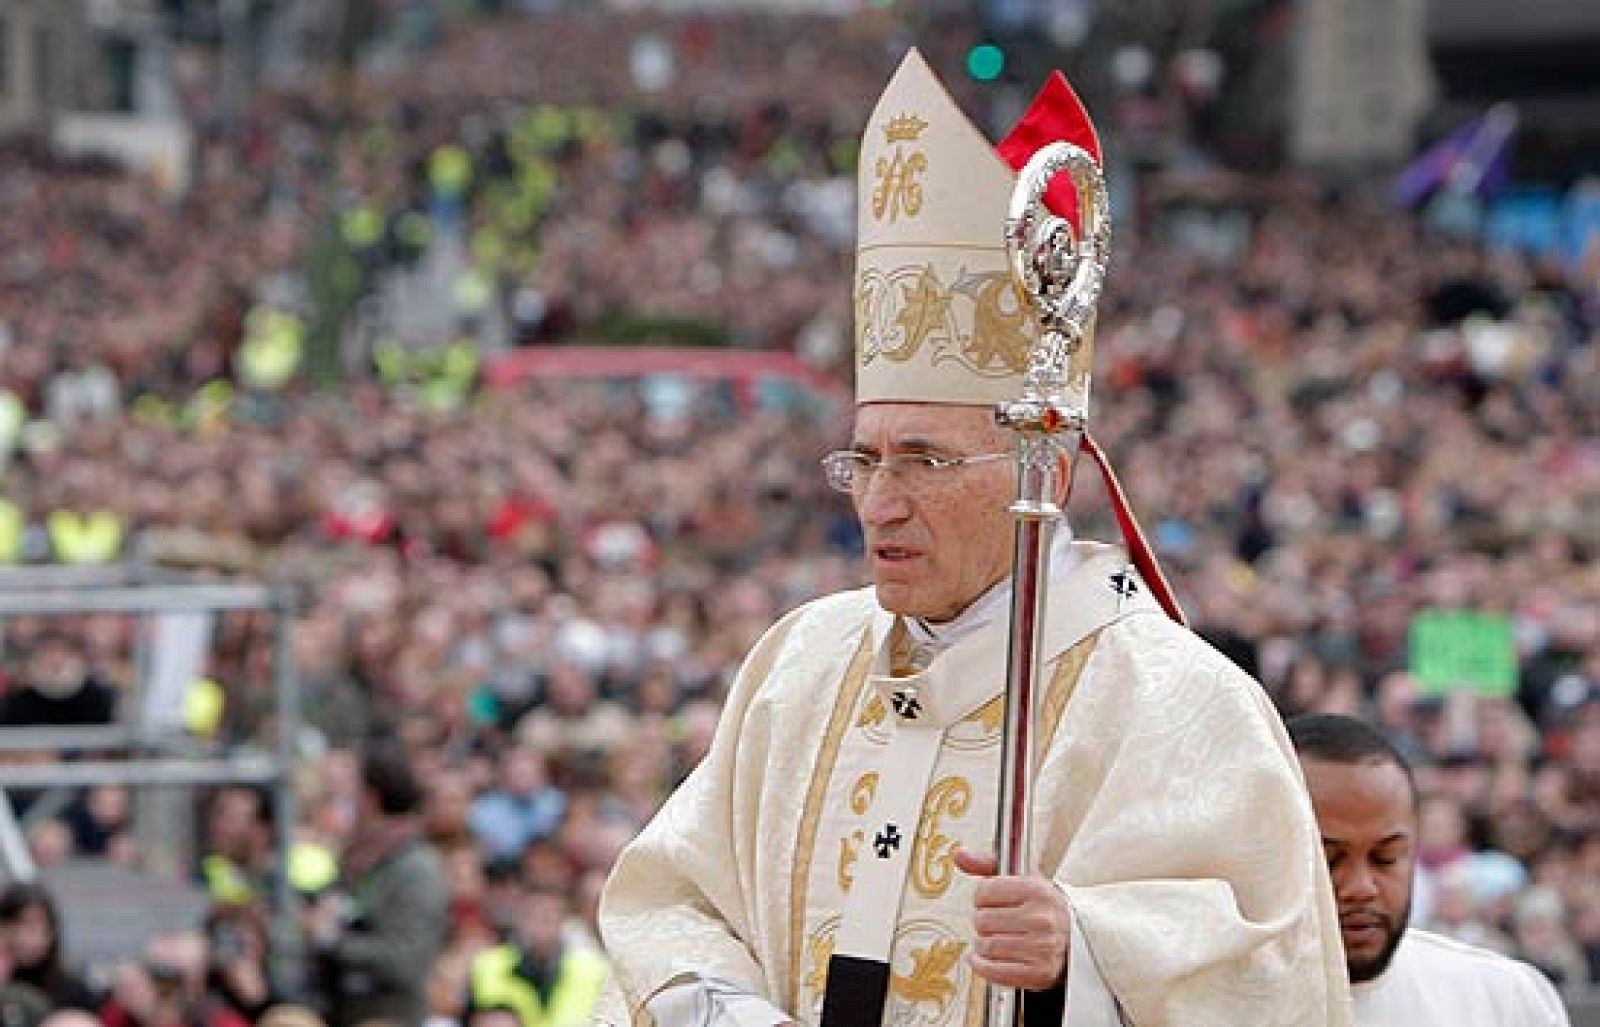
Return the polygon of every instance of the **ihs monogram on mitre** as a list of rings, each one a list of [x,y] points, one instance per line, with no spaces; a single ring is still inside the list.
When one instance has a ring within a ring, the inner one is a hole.
[[[972,273],[963,269],[949,286],[942,282],[932,264],[896,268],[886,274],[863,274],[857,293],[857,324],[867,326],[862,355],[863,364],[877,358],[899,362],[907,361],[931,340],[936,348],[933,360],[961,359],[979,373],[1017,374],[1025,368],[1031,337],[1033,314],[1022,302],[1008,270]],[[902,216],[915,219],[924,206],[921,178],[929,168],[928,154],[903,144],[915,144],[930,124],[914,114],[902,113],[883,126],[886,142],[895,149],[874,161],[875,187],[870,201],[874,219],[893,222]],[[952,304],[964,296],[972,310],[953,313]]]
[[[919,55],[912,54],[879,102],[864,138],[858,182],[858,244],[854,294],[859,400],[994,403],[1017,394],[1040,328],[1036,312],[1020,293],[1009,264],[1002,229],[1015,175],[939,84]],[[1087,403],[1089,361],[1075,353],[1067,380],[1080,405]]]

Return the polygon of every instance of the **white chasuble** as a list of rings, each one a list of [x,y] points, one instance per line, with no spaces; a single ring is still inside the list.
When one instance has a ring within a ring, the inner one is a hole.
[[[965,637],[909,678],[889,675],[894,621],[865,590],[821,599],[783,618],[753,650],[732,690],[709,755],[621,857],[601,901],[601,928],[616,974],[606,1020],[757,1027],[785,1021],[816,1023],[833,954],[883,959],[891,967],[883,1023],[938,1027],[982,1022],[985,988],[969,967],[974,882],[953,866],[955,848],[992,853],[999,782],[1006,624]],[[1344,1025],[1349,1022],[1343,958],[1318,835],[1287,739],[1259,687],[1192,634],[1165,619],[1116,549],[1076,542],[1072,572],[1053,580],[1047,606],[1036,735],[1032,866],[1056,879],[1071,903],[1074,935],[1064,1018],[1074,1024]]]

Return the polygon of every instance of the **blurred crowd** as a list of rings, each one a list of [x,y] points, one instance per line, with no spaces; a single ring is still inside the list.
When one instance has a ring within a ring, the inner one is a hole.
[[[203,60],[185,68],[184,94],[200,136],[191,191],[172,201],[144,177],[19,145],[0,154],[0,215],[17,228],[0,262],[0,563],[89,565],[130,558],[286,583],[298,597],[289,646],[304,697],[293,877],[306,899],[310,969],[284,980],[273,969],[268,882],[277,852],[267,795],[224,787],[196,799],[199,849],[185,865],[214,901],[206,923],[153,941],[143,960],[77,977],[47,893],[19,890],[0,899],[0,1017],[33,1024],[52,1009],[86,1009],[109,1023],[336,1020],[356,974],[337,960],[370,925],[327,902],[423,838],[446,912],[439,938],[415,940],[414,998],[433,1023],[562,1022],[586,992],[597,890],[617,852],[706,749],[727,680],[763,627],[798,602],[863,581],[849,506],[822,486],[816,458],[845,440],[847,419],[757,403],[652,404],[649,392],[582,381],[431,391],[391,363],[318,388],[358,298],[385,274],[459,242],[468,278],[452,323],[480,366],[488,320],[509,322],[513,348],[588,341],[625,319],[703,323],[734,345],[781,349],[848,376],[855,134],[911,30],[886,18],[842,23],[716,15],[671,19],[574,11],[456,26],[430,50],[261,95],[242,117],[222,117]],[[1264,682],[1284,712],[1340,711],[1373,717],[1417,763],[1424,797],[1418,924],[1525,958],[1570,989],[1600,984],[1600,347],[1600,244],[1576,266],[1487,251],[1342,190],[1290,177],[1251,183],[1231,202],[1250,217],[1249,236],[1231,252],[1186,246],[1152,204],[1120,239],[1097,334],[1095,423],[1199,630]],[[12,617],[0,633],[0,723],[104,724],[137,680],[140,625],[127,616]],[[191,724],[201,747],[270,746],[275,738],[273,620],[266,613],[219,616],[205,674],[222,701]],[[1513,624],[1519,685],[1511,697],[1426,690],[1407,669],[1407,626],[1431,608],[1504,614]],[[79,857],[151,865],[128,788],[105,785],[58,803],[14,794],[35,859],[45,870]],[[1069,516],[1080,536],[1115,537],[1096,486],[1077,488]],[[399,740],[398,769],[370,764],[373,739]],[[295,324],[288,354],[274,351],[262,324]]]

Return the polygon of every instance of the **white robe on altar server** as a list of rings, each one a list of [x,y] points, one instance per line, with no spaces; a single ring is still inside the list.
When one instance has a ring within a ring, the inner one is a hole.
[[[616,974],[604,1021],[680,1024],[818,1023],[831,955],[879,956],[890,968],[882,1023],[935,1027],[982,1022],[986,988],[968,967],[975,882],[953,866],[953,851],[992,852],[995,832],[1007,635],[1005,611],[940,653],[919,674],[890,676],[890,651],[905,632],[867,589],[820,599],[784,617],[753,649],[733,686],[711,752],[621,857],[602,899],[601,928]],[[1280,720],[1257,684],[1194,635],[1164,617],[1117,548],[1067,542],[1065,574],[1053,574],[1045,619],[1036,735],[1032,866],[1052,877],[1069,899],[1073,921],[1064,1018],[1069,1027],[1106,1024],[1306,1027],[1349,1024],[1348,988],[1332,895],[1311,807]]]
[[[1387,968],[1377,979],[1352,986],[1353,1011],[1356,1027],[1568,1027],[1569,1019],[1552,982],[1533,966],[1429,932],[1408,929]]]

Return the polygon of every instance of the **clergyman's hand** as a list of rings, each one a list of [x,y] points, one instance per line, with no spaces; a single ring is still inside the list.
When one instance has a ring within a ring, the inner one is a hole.
[[[956,866],[965,873],[985,879],[977,883],[974,914],[975,942],[969,961],[975,973],[994,985],[1043,991],[1064,981],[1068,960],[1071,921],[1067,898],[1055,884],[1043,875],[997,876],[997,862],[993,856],[982,856],[958,849],[955,854]]]

